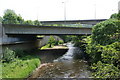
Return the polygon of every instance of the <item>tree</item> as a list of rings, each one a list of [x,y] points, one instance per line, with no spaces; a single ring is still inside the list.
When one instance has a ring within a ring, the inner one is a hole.
[[[8,9],[6,10],[5,10],[3,18],[3,22],[1,23],[6,24],[23,24],[24,22],[24,18],[23,20],[21,16],[16,14],[13,10],[9,9]]]
[[[30,25],[34,25],[34,22],[30,20],[26,20],[28,21],[24,21],[24,24]]]
[[[115,13],[111,15],[110,19],[116,19],[120,20],[120,13]]]
[[[120,19],[119,21],[120,17],[120,14],[113,14],[111,17],[112,19],[107,20],[97,24],[93,27],[92,31],[92,35],[87,38],[86,43],[87,43],[86,48],[86,53],[88,54],[90,62],[91,62],[91,67],[94,72],[93,76],[96,78],[119,78],[120,76],[120,47]]]
[[[18,23],[17,18],[17,14],[12,10],[8,9],[6,10],[5,10],[3,18],[3,24],[17,24]]]
[[[116,41],[120,41],[119,38],[120,40],[120,21],[118,20],[110,19],[108,20],[107,20],[98,24],[93,27],[92,34],[92,41],[94,44],[107,45],[108,45]]]
[[[19,15],[18,17],[17,15],[17,20],[19,24],[23,24],[24,23],[24,19],[21,19],[23,18]]]
[[[117,19],[118,15],[119,14],[115,13],[111,15],[110,18],[111,19]]]
[[[42,24],[37,20],[35,20],[34,22],[35,23],[33,24],[38,26]]]

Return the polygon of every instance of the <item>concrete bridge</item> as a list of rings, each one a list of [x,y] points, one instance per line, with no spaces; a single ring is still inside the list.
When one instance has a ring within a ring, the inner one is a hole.
[[[6,35],[19,35],[17,36],[22,35],[76,35],[87,34],[91,34],[91,32],[92,28],[88,28],[74,27],[66,27],[56,26],[58,27],[54,26],[40,26],[26,25],[11,24],[5,24],[3,25],[4,29]]]
[[[54,21],[42,21],[40,22],[44,25],[45,24],[79,24],[77,23],[83,24],[94,25],[102,21],[108,20],[106,19],[91,19],[89,20],[68,20]]]
[[[46,36],[49,35],[76,35],[91,34],[91,30],[92,30],[91,28],[87,28],[73,27],[66,27],[56,26],[58,27],[52,26],[38,26],[28,25],[12,24],[0,24],[0,51],[1,51],[0,53],[2,53],[2,50],[3,52],[6,47],[7,47],[14,50],[17,49],[21,49],[23,50],[36,48],[44,46],[48,41],[49,40],[49,36]],[[46,35],[44,38],[40,39],[38,39],[37,40],[36,35]],[[57,36],[56,37],[58,40]]]
[[[30,49],[40,47],[44,45],[48,42],[49,38],[49,36],[43,37],[45,38],[38,40],[37,38],[36,40],[36,35],[78,35],[91,34],[92,32],[92,28],[88,28],[82,27],[84,28],[78,27],[70,27],[54,26],[38,26],[28,25],[12,24],[0,24],[0,51],[1,51],[0,53],[2,53],[2,49],[4,52],[5,47],[9,47],[11,49]],[[40,23],[45,24],[64,24],[62,23],[69,24],[74,24],[78,23],[85,24],[90,24],[95,25],[95,24],[105,20],[106,19],[101,19],[103,20],[78,20],[62,21],[43,21]]]

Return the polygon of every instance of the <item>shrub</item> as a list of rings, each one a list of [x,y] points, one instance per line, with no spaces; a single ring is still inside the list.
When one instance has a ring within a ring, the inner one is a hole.
[[[91,35],[92,39],[92,43],[97,44],[104,45],[108,45],[114,42],[119,40],[120,42],[120,24],[119,26],[120,22],[119,20],[115,20],[111,19],[112,20],[108,20],[100,23],[94,26],[92,32],[92,37]]]
[[[16,60],[16,61],[9,63],[3,63],[2,70],[2,78],[19,78],[23,79],[21,78],[26,78],[30,75],[33,70],[39,66],[40,62],[39,58],[30,56],[27,56],[23,58],[27,58],[25,60],[17,59]]]
[[[88,37],[86,41],[87,45],[86,48],[86,52],[89,56],[91,58],[89,58],[91,62],[91,67],[94,72],[93,75],[96,78],[119,78],[120,76],[120,22],[119,17],[118,19],[119,14],[115,14],[110,17],[115,19],[110,19],[97,24],[97,25],[94,26],[92,31],[92,35]],[[117,16],[117,20],[116,18]]]
[[[58,43],[59,44],[63,44],[65,42],[63,40],[59,40]]]
[[[3,54],[3,62],[9,62],[14,60],[15,58],[15,52],[11,50],[8,48],[6,48]]]
[[[119,67],[117,67],[112,64],[107,64],[103,63],[100,61],[98,61],[97,64],[93,64],[92,67],[92,68],[95,72],[93,74],[94,77],[97,78],[119,78],[120,76],[120,72],[118,68]]]

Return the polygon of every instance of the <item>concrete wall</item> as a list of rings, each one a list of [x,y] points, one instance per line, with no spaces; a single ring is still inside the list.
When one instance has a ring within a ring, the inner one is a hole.
[[[46,45],[49,39],[49,36],[45,36],[43,39],[39,39],[31,41],[27,41],[17,42],[6,44],[0,45],[2,51],[0,52],[3,53],[5,52],[3,51],[7,48],[11,49],[12,50],[18,50],[16,49],[23,50],[28,50],[42,47],[43,45],[44,47],[45,43]]]

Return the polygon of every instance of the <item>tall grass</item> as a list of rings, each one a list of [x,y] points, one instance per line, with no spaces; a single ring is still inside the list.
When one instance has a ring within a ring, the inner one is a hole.
[[[35,71],[35,67],[36,68],[40,65],[40,61],[39,57],[38,57],[34,55],[25,55],[24,57],[20,57],[19,59],[19,57],[14,59],[13,61],[7,62],[3,62],[2,65],[2,78],[14,78],[12,79],[18,78],[22,79],[23,78],[27,78],[33,71],[34,69]]]

